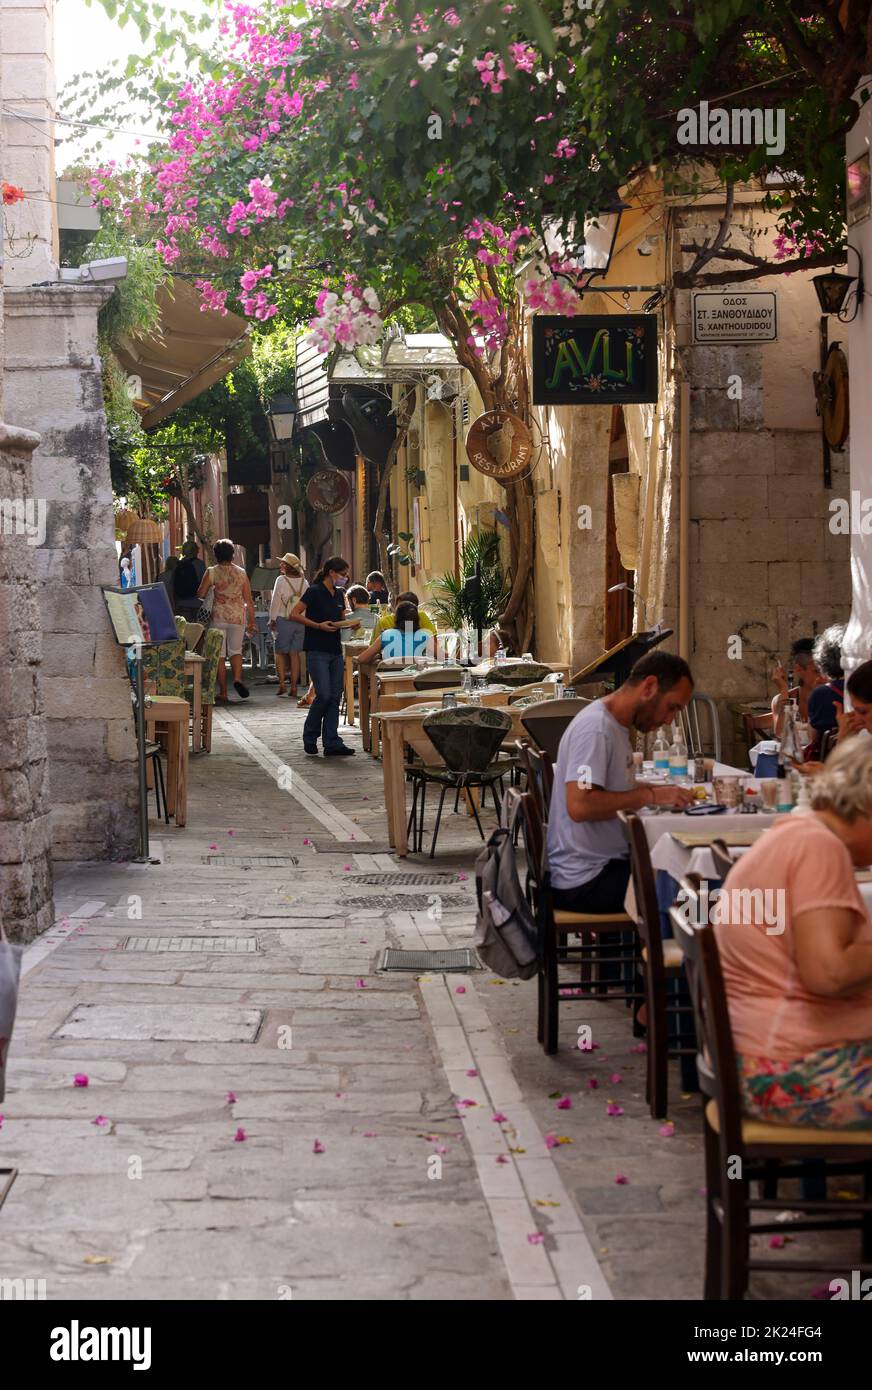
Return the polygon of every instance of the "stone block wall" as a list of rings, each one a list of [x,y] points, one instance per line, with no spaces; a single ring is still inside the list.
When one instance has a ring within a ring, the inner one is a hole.
[[[135,740],[130,693],[121,650],[114,644],[100,586],[118,584],[107,445],[96,337],[98,313],[108,294],[106,288],[57,285],[6,289],[6,412],[39,430],[41,442],[33,457],[33,491],[45,504],[46,538],[33,552],[43,632],[43,688],[48,741],[53,856],[61,860],[127,857],[137,845],[137,777]]]
[[[0,647],[4,656],[0,668],[0,913],[9,939],[26,943],[51,925],[53,915],[46,735],[40,674],[41,639],[34,538],[17,527],[16,512],[7,505],[33,497],[30,457],[39,440],[37,434],[0,424],[0,497],[4,508],[0,523]]]

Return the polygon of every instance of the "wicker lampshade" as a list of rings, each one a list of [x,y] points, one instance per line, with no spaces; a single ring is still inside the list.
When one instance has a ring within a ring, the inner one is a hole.
[[[162,534],[160,525],[151,518],[137,517],[128,530],[126,536],[126,543],[130,545],[155,543],[161,540]]]
[[[124,508],[116,513],[114,523],[116,532],[125,535],[130,527],[138,518],[138,514],[130,508]]]

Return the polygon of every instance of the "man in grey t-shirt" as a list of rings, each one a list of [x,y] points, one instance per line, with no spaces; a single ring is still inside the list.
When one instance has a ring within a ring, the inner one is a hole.
[[[616,813],[657,804],[682,809],[693,801],[692,791],[675,786],[656,786],[635,781],[629,728],[646,733],[672,721],[693,695],[693,678],[685,660],[668,652],[652,651],[635,663],[626,681],[616,691],[580,711],[564,733],[559,746],[547,834],[547,851],[555,907],[570,911],[613,913],[622,911],[629,877],[628,845]]]

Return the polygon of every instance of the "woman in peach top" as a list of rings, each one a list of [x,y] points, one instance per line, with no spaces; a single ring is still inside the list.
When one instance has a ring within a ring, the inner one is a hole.
[[[730,871],[712,917],[723,970],[745,1113],[768,1122],[824,1128],[872,1128],[872,924],[856,884],[854,868],[872,863],[872,744],[855,738],[837,748],[811,786],[812,814],[783,816]]]

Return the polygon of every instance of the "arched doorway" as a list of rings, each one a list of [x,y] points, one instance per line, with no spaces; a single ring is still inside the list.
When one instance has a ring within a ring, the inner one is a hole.
[[[634,574],[622,565],[617,542],[614,497],[612,477],[616,474],[629,472],[629,454],[623,410],[621,406],[614,406],[612,412],[609,440],[609,458],[608,471],[605,580],[605,626],[604,643],[606,651],[633,633],[633,599],[629,589],[633,588]],[[609,589],[622,582],[630,587],[610,594]]]

